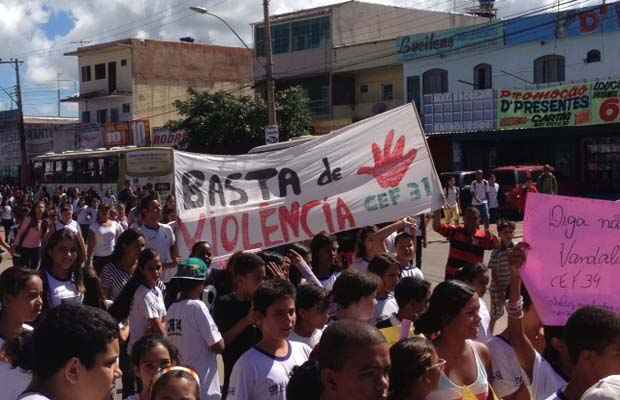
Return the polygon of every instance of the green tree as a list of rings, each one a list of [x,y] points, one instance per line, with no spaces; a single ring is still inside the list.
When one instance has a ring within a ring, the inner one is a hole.
[[[297,86],[280,91],[276,93],[277,113],[280,129],[280,141],[288,140],[294,137],[310,134],[312,118],[310,110],[310,101],[304,90],[301,87]]]
[[[170,121],[166,126],[172,130],[183,130],[188,133],[187,143],[189,151],[216,154],[243,154],[256,146],[264,144],[264,128],[268,123],[266,105],[262,99],[249,96],[236,96],[226,92],[202,93],[189,89],[190,97],[186,100],[175,102],[175,106],[182,118],[176,121]],[[311,119],[309,107],[309,100],[301,88],[291,88],[277,93],[277,105],[281,135],[279,140],[287,140],[292,137],[309,133]]]

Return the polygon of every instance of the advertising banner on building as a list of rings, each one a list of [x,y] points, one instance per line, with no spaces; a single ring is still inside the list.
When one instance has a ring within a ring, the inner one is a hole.
[[[494,89],[454,93],[443,93],[424,96],[423,105],[424,124],[425,134],[431,134],[492,130],[496,128],[496,99]]]
[[[25,128],[26,142],[26,149],[29,158],[49,152],[52,152],[54,147],[53,143],[54,137],[54,132],[56,129],[56,125],[52,124],[27,124]]]
[[[94,149],[103,147],[104,130],[102,126],[97,124],[89,124],[80,126],[79,139],[79,149]]]
[[[166,128],[153,128],[152,135],[151,145],[159,147],[174,147],[179,145],[186,137],[186,132],[181,130],[176,131],[172,131]]]
[[[483,24],[428,33],[423,33],[401,37],[397,40],[396,47],[401,60],[404,61],[433,56],[461,49],[472,49],[479,45],[484,46],[485,49],[502,46],[503,44],[503,26],[500,22],[493,24]]]
[[[215,256],[222,257],[239,250],[252,250],[277,246],[310,239],[319,232],[335,233],[394,220],[438,208],[441,204],[442,190],[418,119],[412,105],[408,104],[308,142],[276,152],[235,156],[219,156],[178,152],[174,154],[175,182],[178,216],[178,244],[181,255],[186,256],[196,241],[209,240]]]
[[[519,129],[593,125],[615,123],[620,121],[620,81],[598,81],[594,82],[555,86],[537,90],[519,90],[505,89],[499,91],[497,107],[498,129]]]
[[[548,13],[526,17],[520,17],[503,21],[506,47],[513,46],[534,42],[545,42],[557,39],[581,37],[592,34],[618,31],[620,27],[620,3],[616,3],[599,5],[587,8],[566,10],[559,13]]]

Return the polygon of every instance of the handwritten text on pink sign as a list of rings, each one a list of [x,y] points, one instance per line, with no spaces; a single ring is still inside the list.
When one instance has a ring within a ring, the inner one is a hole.
[[[525,216],[524,237],[531,246],[524,272],[524,280],[544,325],[564,325],[569,316],[577,309],[586,305],[594,305],[620,312],[620,292],[617,287],[620,277],[620,203],[616,202],[530,193],[527,200]]]

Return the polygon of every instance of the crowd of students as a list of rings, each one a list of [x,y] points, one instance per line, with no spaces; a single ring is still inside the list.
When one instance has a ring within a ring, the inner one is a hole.
[[[210,243],[196,242],[188,259],[180,260],[177,255],[172,200],[162,203],[148,188],[137,194],[129,185],[118,196],[60,190],[52,196],[0,187],[4,202],[19,210],[30,201],[31,211],[16,222],[3,220],[7,235],[0,244],[13,254],[14,265],[0,274],[0,398],[10,400],[107,400],[115,396],[135,400],[271,400],[389,399],[394,400],[586,400],[619,398],[620,350],[620,316],[604,309],[589,306],[578,309],[564,326],[543,326],[520,276],[527,255],[528,243],[513,244],[514,223],[497,221],[498,238],[488,229],[480,229],[480,211],[474,207],[464,211],[464,223],[444,220],[440,211],[433,215],[432,228],[450,241],[445,280],[433,288],[416,265],[416,238],[426,217],[409,217],[383,226],[362,228],[358,233],[354,255],[346,253],[344,239],[319,233],[308,243],[298,243],[256,253],[240,252],[231,255],[224,270],[212,266]],[[508,327],[495,333],[495,325],[505,312]],[[490,283],[490,312],[483,299]],[[484,251],[491,251],[489,265],[483,264]],[[223,371],[217,366],[221,354]]]

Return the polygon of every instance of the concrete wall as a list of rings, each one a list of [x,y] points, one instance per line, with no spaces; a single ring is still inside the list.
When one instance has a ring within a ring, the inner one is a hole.
[[[369,117],[375,114],[374,109],[377,104],[381,103],[385,105],[386,109],[394,108],[403,104],[402,65],[389,66],[357,71],[354,73],[355,87],[355,104],[352,106],[334,106],[334,118],[343,118],[347,117],[357,120]],[[384,100],[382,97],[382,86],[391,84],[393,88],[393,100]],[[368,89],[367,93],[362,93],[361,88],[366,85]]]
[[[149,119],[151,127],[159,127],[171,119],[177,119],[176,109],[173,104],[175,100],[185,100],[188,96],[187,91],[190,87],[199,91],[232,90],[236,93],[251,94],[250,84],[253,79],[253,53],[246,49],[177,42],[130,39],[111,44],[95,46],[79,51],[79,65],[91,65],[92,82],[82,82],[80,90],[81,96],[97,91],[108,92],[108,73],[103,80],[94,80],[94,64],[117,61],[117,89],[131,93],[130,95],[97,97],[80,101],[80,116],[83,111],[91,111],[91,122],[96,122],[96,111],[106,109],[109,121],[111,109],[116,108],[119,112],[119,121],[126,121],[134,119]],[[130,104],[130,113],[122,113],[123,104]],[[120,62],[123,58],[127,60],[127,66],[121,67]]]
[[[466,26],[484,22],[485,19],[478,17],[415,9],[352,1],[328,8],[302,11],[290,14],[283,18],[278,19],[276,23],[289,23],[293,21],[314,18],[322,16],[330,16],[331,41],[326,44],[327,48],[299,51],[274,55],[274,78],[279,79],[322,74],[332,70],[355,70],[399,63],[396,54],[395,39],[400,36],[414,33],[445,29],[452,27]],[[261,81],[265,76],[265,57],[257,57],[255,68],[255,79]]]
[[[80,77],[80,93],[83,94],[99,91],[108,91],[108,80],[109,76],[108,67],[108,63],[112,62],[116,62],[117,89],[123,91],[131,91],[132,87],[132,74],[131,51],[129,48],[117,47],[112,47],[91,53],[87,53],[79,56],[78,61]],[[106,64],[106,79],[95,80],[95,64]],[[81,70],[82,66],[91,66],[91,81],[85,82],[81,81]],[[127,66],[121,66],[121,60],[127,60]]]
[[[349,2],[333,8],[332,29],[334,47],[349,46],[364,43],[393,39],[400,36],[411,34],[471,25],[486,22],[484,18],[459,14],[451,14],[444,12],[432,11],[359,2]]]

